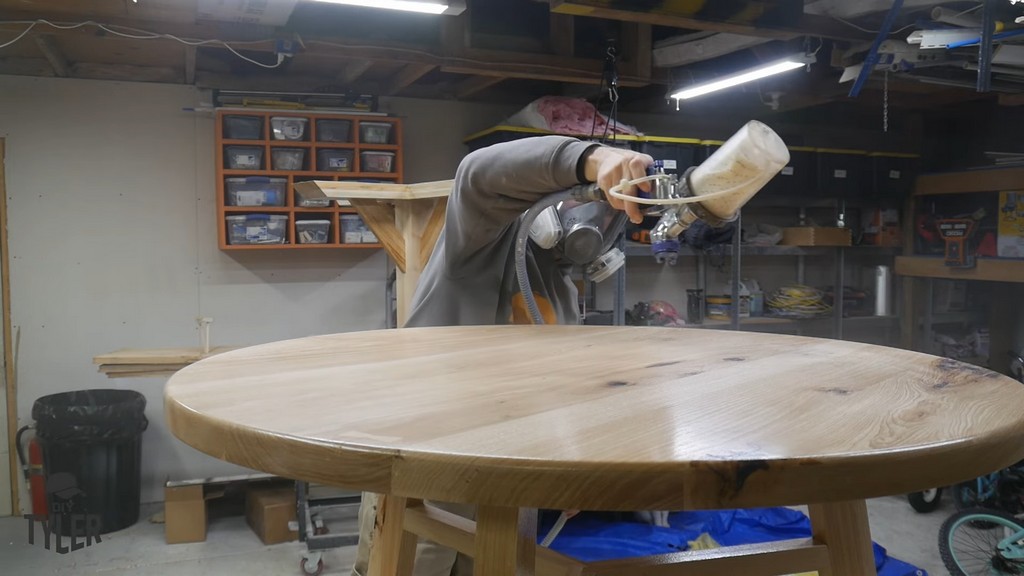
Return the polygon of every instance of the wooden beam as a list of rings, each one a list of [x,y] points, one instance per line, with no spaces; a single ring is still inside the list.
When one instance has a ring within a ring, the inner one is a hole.
[[[945,266],[943,257],[933,257],[897,256],[895,263],[895,271],[897,275],[916,277],[961,280],[971,280],[1001,282],[1020,283],[1024,282],[1024,261],[1015,259],[979,258],[974,268],[956,268]]]
[[[66,59],[57,45],[53,35],[37,35],[35,39],[36,44],[48,61],[56,76],[61,77],[69,77],[69,66]]]
[[[471,557],[475,554],[476,522],[429,505],[420,504],[406,509],[404,520],[405,529],[418,535],[422,538],[433,541]],[[558,553],[548,548],[538,547],[536,551],[536,572],[545,576],[580,576],[585,565],[574,559]]]
[[[195,83],[196,63],[196,54],[197,50],[195,46],[185,46],[184,55],[184,84],[191,85]]]
[[[773,576],[779,574],[814,572],[825,573],[829,568],[829,552],[825,545],[816,545],[809,539],[795,539],[757,544],[721,547],[713,549],[689,551],[636,558],[598,562],[587,565],[583,573],[588,576],[668,576],[679,574],[690,576],[716,576],[724,574],[732,574],[748,576]]]
[[[390,79],[388,84],[384,90],[382,95],[396,95],[435,68],[434,64],[407,64],[393,75]]]
[[[355,60],[345,65],[342,70],[337,76],[337,81],[346,86],[350,85],[362,76],[368,70],[373,66],[373,61],[369,60]]]
[[[925,174],[918,177],[915,184],[914,196],[942,194],[953,194],[977,192],[997,192],[1007,190],[1019,190],[1024,179],[1024,168],[993,168],[995,169],[945,173]]]
[[[623,23],[623,44],[628,56],[627,64],[630,74],[639,77],[650,77],[652,72],[652,55],[653,51],[652,30],[652,24],[634,23]]]
[[[454,87],[454,95],[456,99],[464,99],[490,87],[502,82],[505,78],[493,76],[474,76],[462,81]]]
[[[5,183],[5,140],[0,137],[0,299],[2,299],[2,323],[4,370],[4,386],[6,394],[6,412],[11,488],[11,502],[13,515],[20,515],[19,473],[19,464],[16,457],[15,441],[18,421],[17,414],[17,378],[13,348],[13,341],[10,294],[9,241],[7,226],[7,207]]]
[[[574,53],[574,46],[575,40],[574,36],[575,22],[575,17],[571,15],[551,12],[549,24],[549,44],[552,51],[559,56],[572,57]]]
[[[1019,93],[1017,94],[1012,94],[1000,93],[998,96],[998,104],[1002,106],[1017,106],[1024,105],[1024,94]]]
[[[73,75],[80,78],[122,81],[176,83],[180,82],[182,75],[180,70],[169,67],[156,67],[119,64],[102,64],[79,62],[72,67]]]
[[[871,35],[846,26],[829,17],[805,14],[797,21],[785,26],[767,27],[763,24],[752,22],[747,23],[710,20],[699,18],[697,10],[683,10],[676,8],[670,4],[657,9],[641,10],[613,8],[607,0],[549,0],[552,12],[599,18],[715,32],[720,32],[787,40],[803,36],[812,36],[851,41],[871,40]],[[704,3],[691,3],[697,7]]]
[[[470,30],[469,27],[469,13],[465,12],[457,16],[443,18],[441,24],[441,49],[443,54],[451,56],[460,54],[469,47]]]
[[[393,42],[370,44],[361,40],[307,37],[303,39],[307,50],[296,58],[306,55],[327,59],[382,61],[430,65],[454,72],[470,75],[483,75],[589,84],[599,84],[604,63],[602,59],[578,58],[498,50],[461,49],[454,53],[446,53],[452,49],[434,45],[397,43]],[[134,26],[160,33],[169,33],[195,40],[202,40],[220,37],[229,40],[238,36],[229,34],[217,37],[218,31],[197,25],[192,27],[154,22],[132,22]],[[641,87],[654,83],[667,83],[667,75],[663,74],[650,77],[637,77],[627,72],[620,75],[620,87]],[[181,72],[166,73],[171,68],[161,69],[155,76],[144,67],[132,67],[143,76],[142,81],[180,82]],[[56,30],[53,35],[73,35],[79,38],[85,35],[98,42],[129,41],[113,35],[96,37],[93,29],[82,28],[74,30]],[[273,41],[246,44],[247,50],[272,52],[276,49]],[[121,74],[96,74],[96,77],[117,76],[109,79],[133,80]],[[24,28],[0,23],[0,29],[21,32]],[[330,78],[319,79],[320,84],[329,83]],[[97,69],[102,65],[91,64]]]

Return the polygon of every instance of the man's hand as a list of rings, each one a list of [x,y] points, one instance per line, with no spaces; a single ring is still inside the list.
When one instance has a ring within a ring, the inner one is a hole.
[[[653,158],[649,155],[607,146],[599,146],[586,160],[585,173],[588,180],[596,183],[606,193],[614,186],[618,185],[623,179],[632,180],[647,176],[646,168],[653,164]],[[635,203],[623,201],[609,196],[608,201],[613,207],[619,210],[624,210],[633,223],[638,224],[642,222],[641,206]],[[637,196],[637,187],[646,192],[650,191],[650,182],[645,182],[635,186],[631,186],[621,191],[624,195]]]

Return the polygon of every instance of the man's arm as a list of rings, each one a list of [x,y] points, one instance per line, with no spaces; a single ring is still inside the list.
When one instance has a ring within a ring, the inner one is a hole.
[[[524,212],[544,196],[587,182],[598,182],[604,191],[622,180],[642,177],[653,160],[649,156],[559,136],[545,136],[502,143],[475,151],[466,157],[459,166],[452,195],[449,202],[445,233],[449,260],[454,263],[493,241]],[[628,204],[625,208],[635,222],[641,219],[638,205]],[[612,205],[623,210],[623,202],[613,199]]]

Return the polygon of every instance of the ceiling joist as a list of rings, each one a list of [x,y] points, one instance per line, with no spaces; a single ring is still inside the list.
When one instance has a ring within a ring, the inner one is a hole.
[[[456,99],[464,99],[474,95],[479,92],[497,84],[503,81],[504,78],[493,76],[474,76],[464,80],[457,84],[454,91],[454,95]]]
[[[381,95],[396,95],[436,67],[431,64],[407,64],[396,73],[389,81]]]
[[[757,22],[720,21],[700,18],[698,11],[703,2],[692,3],[695,8],[690,8],[688,3],[679,4],[667,3],[655,8],[628,8],[626,3],[612,3],[607,0],[549,0],[551,10],[558,13],[674,27],[685,29],[737,34],[783,40],[787,40],[803,36],[810,36],[852,41],[871,40],[869,35],[841,23],[829,17],[805,13],[794,22],[770,26]]]
[[[69,77],[69,65],[66,59],[57,45],[55,39],[50,35],[36,35],[35,40],[37,46],[49,63],[55,75],[59,77]]]

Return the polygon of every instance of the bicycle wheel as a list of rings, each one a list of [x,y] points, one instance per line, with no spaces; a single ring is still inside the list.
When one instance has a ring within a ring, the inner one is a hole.
[[[1002,511],[980,508],[959,511],[945,521],[939,532],[939,546],[941,559],[952,576],[1024,575],[1024,562],[1008,560],[1000,553],[999,542],[1016,532],[1024,530],[1024,526],[1013,516]]]

